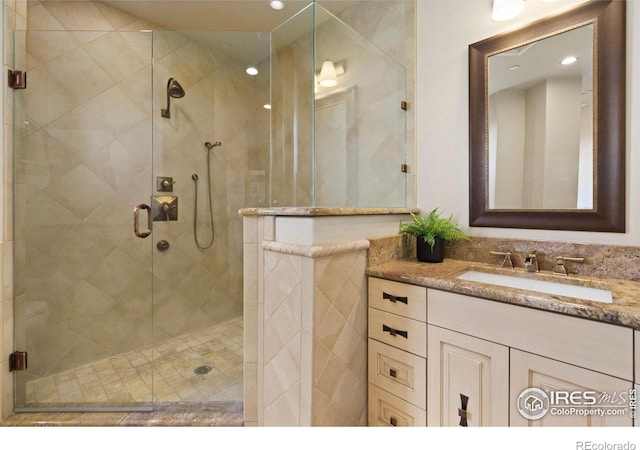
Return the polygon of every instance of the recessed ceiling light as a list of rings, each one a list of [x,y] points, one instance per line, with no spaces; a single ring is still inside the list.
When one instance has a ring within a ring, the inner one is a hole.
[[[493,0],[492,9],[492,14],[491,16],[493,21],[499,22],[508,20],[517,16],[524,10],[524,0]]]
[[[563,59],[562,58],[561,64],[564,65],[569,65],[574,63],[579,59],[575,56],[568,56]]]
[[[269,5],[272,9],[277,10],[281,10],[285,8],[285,2],[281,0],[270,0],[269,3]]]
[[[246,73],[249,75],[254,76],[258,74],[258,69],[252,66],[246,69]]]

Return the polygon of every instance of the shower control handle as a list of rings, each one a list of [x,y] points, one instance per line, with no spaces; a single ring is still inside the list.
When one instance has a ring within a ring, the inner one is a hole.
[[[152,218],[150,210],[150,206],[145,204],[140,204],[134,207],[134,232],[137,237],[142,238],[146,238],[151,234],[152,230]],[[147,230],[141,232],[139,225],[139,218],[140,210],[147,210]]]

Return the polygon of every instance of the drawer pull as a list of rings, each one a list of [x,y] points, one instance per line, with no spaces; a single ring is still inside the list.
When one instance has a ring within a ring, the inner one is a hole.
[[[405,338],[408,338],[408,331],[397,330],[388,326],[383,324],[382,328],[383,332],[389,332],[391,336],[394,336],[399,335]]]
[[[392,417],[390,419],[390,425],[395,426],[393,427],[397,426],[397,422],[396,418]]]
[[[390,294],[383,291],[383,299],[385,299],[389,300],[393,303],[400,302],[406,304],[408,304],[408,298],[406,297],[401,297]]]
[[[461,417],[459,425],[465,427],[469,426],[468,425],[467,420],[468,416],[467,407],[468,401],[468,397],[462,394],[460,394],[461,404],[461,408],[458,409],[458,415]]]
[[[394,378],[398,377],[397,376],[397,373],[395,369],[389,369],[389,375]]]

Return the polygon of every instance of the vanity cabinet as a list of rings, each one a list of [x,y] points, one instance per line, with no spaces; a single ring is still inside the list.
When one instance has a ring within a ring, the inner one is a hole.
[[[598,393],[628,393],[633,385],[633,331],[629,328],[448,292],[428,289],[428,330],[429,340],[428,363],[428,425],[457,425],[455,416],[460,405],[459,393],[451,391],[451,379],[468,390],[483,399],[471,413],[471,419],[480,414],[476,423],[468,419],[469,425],[551,426],[632,426],[631,416],[582,416],[574,414],[564,415],[547,413],[541,419],[529,420],[519,413],[517,400],[526,388],[538,388],[545,390],[575,392],[594,391]],[[484,386],[464,385],[469,380],[457,381],[462,377],[480,380],[491,388],[483,390]],[[483,397],[482,393],[497,390]]]
[[[368,346],[368,426],[426,426],[426,363],[427,345],[426,322],[426,288],[370,277],[368,281],[368,327],[369,331]]]
[[[639,384],[640,364],[640,332],[627,327],[496,301],[373,277],[369,277],[368,342],[369,426],[630,426],[634,423],[627,411],[622,415],[588,413],[582,415],[556,410],[552,413],[550,408],[583,406],[602,393],[611,396],[610,401],[590,406],[592,410],[616,407],[621,395],[629,396],[630,390]],[[560,400],[548,404],[550,410],[540,418],[529,419],[518,409],[518,398],[526,399],[530,388],[538,388],[546,392],[586,393],[586,397]]]
[[[428,395],[428,426],[509,426],[509,347],[434,326],[428,326],[428,353],[429,361],[427,377]]]

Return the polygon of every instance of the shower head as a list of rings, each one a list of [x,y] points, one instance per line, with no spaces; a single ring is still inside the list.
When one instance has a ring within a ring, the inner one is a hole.
[[[170,98],[181,98],[185,96],[185,92],[183,88],[178,81],[172,77],[168,79],[167,88],[167,108],[161,110],[161,117],[166,118],[170,118]]]
[[[177,98],[181,98],[185,96],[185,92],[183,88],[178,81],[173,78],[170,78],[167,85],[167,93],[170,97]]]

